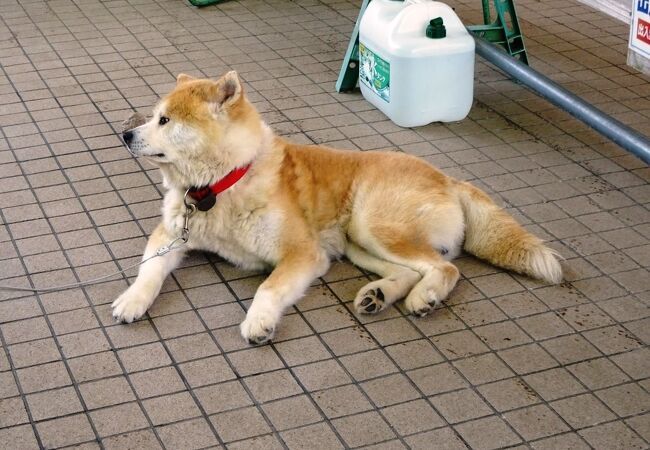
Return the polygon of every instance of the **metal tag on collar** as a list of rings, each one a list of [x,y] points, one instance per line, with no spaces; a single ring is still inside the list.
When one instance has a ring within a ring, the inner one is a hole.
[[[204,212],[210,210],[216,203],[216,195],[211,191],[210,190],[207,196],[206,196],[201,200],[196,203],[196,206],[198,210]]]

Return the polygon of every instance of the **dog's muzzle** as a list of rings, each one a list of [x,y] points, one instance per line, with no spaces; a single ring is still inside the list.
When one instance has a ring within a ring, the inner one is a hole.
[[[126,131],[122,134],[122,138],[127,147],[129,147],[133,139],[134,135],[135,134],[131,131]]]

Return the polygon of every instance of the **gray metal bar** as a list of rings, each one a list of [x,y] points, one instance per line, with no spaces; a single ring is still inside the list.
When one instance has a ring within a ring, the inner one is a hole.
[[[650,165],[650,139],[591,105],[545,76],[526,65],[511,57],[497,47],[482,38],[473,35],[476,42],[476,53],[481,56],[512,77],[580,120]]]

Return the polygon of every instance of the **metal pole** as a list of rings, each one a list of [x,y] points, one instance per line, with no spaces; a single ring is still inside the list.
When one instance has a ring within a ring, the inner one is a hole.
[[[580,120],[638,157],[650,165],[650,139],[601,111],[530,67],[511,57],[497,47],[482,38],[473,35],[476,42],[476,53],[481,56],[512,77]]]

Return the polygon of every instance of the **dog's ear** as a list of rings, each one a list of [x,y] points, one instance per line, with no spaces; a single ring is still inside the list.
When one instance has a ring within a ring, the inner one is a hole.
[[[191,76],[183,73],[181,73],[176,77],[177,85],[179,85],[189,81],[194,80],[194,77]]]
[[[243,95],[243,89],[238,75],[236,71],[230,71],[217,81],[217,95],[216,102],[222,107],[227,107],[236,103]]]

